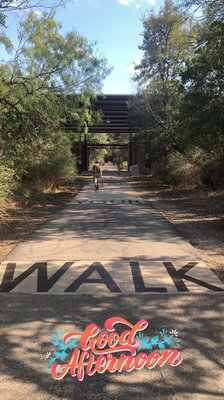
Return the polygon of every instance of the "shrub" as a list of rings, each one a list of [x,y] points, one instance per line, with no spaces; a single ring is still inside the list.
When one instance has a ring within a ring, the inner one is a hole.
[[[121,168],[124,169],[128,169],[128,161],[123,161],[121,165]]]
[[[15,173],[13,169],[5,165],[0,163],[0,220],[4,219],[6,215],[6,210],[8,205],[11,198],[12,193],[15,186],[15,181],[14,177]]]
[[[71,145],[69,140],[64,133],[57,133],[52,136],[50,141],[43,144],[37,155],[28,168],[28,172],[27,179],[36,187],[41,190],[54,188],[56,186],[63,180],[69,181],[74,179],[76,175],[76,164],[75,159],[71,152]]]
[[[204,183],[210,186],[214,190],[216,190],[219,186],[222,187],[224,186],[224,159],[222,158],[212,158],[209,160],[203,165],[202,170],[202,177],[203,183]]]
[[[199,186],[201,183],[201,172],[199,167],[195,164],[188,161],[184,156],[179,155],[170,157],[167,161],[163,160],[158,164],[154,170],[154,175],[160,182],[172,185],[176,187],[189,187],[193,188]]]

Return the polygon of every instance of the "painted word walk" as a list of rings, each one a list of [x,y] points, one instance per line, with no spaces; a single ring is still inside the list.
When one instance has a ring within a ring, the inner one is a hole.
[[[224,291],[224,285],[208,267],[201,261],[191,261],[187,260],[179,262],[170,260],[162,261],[139,260],[121,261],[116,260],[100,262],[80,261],[18,262],[4,261],[0,267],[0,292],[37,293],[57,294],[64,293],[70,294],[79,293],[97,294],[120,293],[169,293],[204,292],[219,293]]]

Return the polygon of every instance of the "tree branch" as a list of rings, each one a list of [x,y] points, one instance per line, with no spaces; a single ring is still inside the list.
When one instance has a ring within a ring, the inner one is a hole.
[[[11,0],[7,1],[2,0],[0,4],[0,12],[5,13],[13,11],[25,10],[30,9],[37,8],[41,8],[48,9],[57,8],[61,6],[65,3],[66,0],[50,1],[45,4],[45,2],[43,1],[37,1],[37,2],[30,0],[23,0],[16,2]]]

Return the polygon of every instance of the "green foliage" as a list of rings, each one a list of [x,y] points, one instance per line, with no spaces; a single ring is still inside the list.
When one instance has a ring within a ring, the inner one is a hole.
[[[126,169],[127,171],[128,167],[128,161],[123,161],[121,165],[121,169]]]
[[[174,80],[178,77],[183,61],[188,55],[189,46],[188,33],[189,29],[187,25],[183,24],[183,17],[174,5],[171,0],[165,0],[164,5],[157,16],[152,11],[148,16],[143,19],[143,25],[144,29],[143,36],[143,43],[139,48],[144,51],[143,57],[140,63],[135,69],[139,72],[133,80],[140,82],[140,87],[149,87],[152,81],[156,80],[164,84],[164,90],[166,90],[166,83],[170,84]]]
[[[136,69],[138,72],[133,80],[139,83],[139,91],[134,102],[130,105],[131,109],[132,117],[136,122],[145,136],[150,136],[150,141],[162,142],[162,146],[166,151],[170,146],[182,152],[181,144],[177,142],[176,129],[179,111],[178,109],[181,99],[181,94],[180,74],[184,64],[190,56],[189,47],[189,36],[191,27],[184,24],[183,17],[170,0],[166,0],[164,6],[156,16],[152,11],[143,21],[144,30],[143,37],[143,43],[140,47],[143,51],[143,57],[140,63]]]
[[[217,156],[217,153],[216,156],[211,157],[207,157],[207,160],[203,163],[201,167],[202,177],[202,182],[208,185],[213,189],[211,190],[216,190],[220,187],[224,187],[224,158],[222,157]]]
[[[127,168],[128,160],[128,154],[126,150],[117,148],[119,149],[113,149],[111,152],[110,157],[112,161],[116,164],[117,164],[118,169],[120,169]]]
[[[181,127],[188,137],[193,144],[201,147],[208,152],[215,151],[220,154],[224,154],[224,83],[223,79],[224,73],[224,27],[222,22],[215,20],[215,15],[209,12],[207,19],[203,21],[198,32],[198,45],[194,56],[186,69],[182,72],[182,76],[184,87],[184,95],[181,105]]]
[[[125,149],[109,147],[107,152],[107,156],[113,163],[117,164],[117,165],[119,169],[126,168],[128,163],[128,151]],[[108,143],[127,144],[129,140],[129,135],[124,134],[120,135],[121,134],[110,134],[108,138]]]
[[[102,81],[110,71],[104,57],[96,57],[95,43],[89,43],[86,38],[74,31],[68,33],[64,36],[60,33],[61,25],[55,19],[55,13],[44,13],[40,16],[31,11],[26,20],[21,22],[19,35],[20,43],[19,51],[16,55],[14,69],[23,67],[23,79],[28,78],[28,90],[50,88],[65,92],[75,91],[80,93],[86,90],[100,90],[102,86]],[[38,86],[34,86],[37,82]]]
[[[106,148],[90,148],[89,151],[89,168],[92,169],[92,167],[95,161],[98,160],[101,162],[103,162],[106,155],[107,155],[108,151],[108,149]],[[108,136],[105,132],[104,134],[88,134],[87,136],[89,145],[90,144],[98,143],[101,144],[107,144],[108,142]]]
[[[76,130],[78,135],[82,132],[87,132],[89,126],[101,117],[92,110],[92,99],[102,86],[102,81],[110,71],[105,58],[97,55],[95,43],[90,43],[82,36],[75,31],[62,35],[61,30],[61,25],[56,21],[54,12],[38,14],[31,10],[20,23],[18,38],[19,44],[10,62],[0,64],[0,137],[2,157],[7,160],[9,167],[2,172],[3,189],[5,194],[2,198],[3,203],[9,194],[10,170],[15,171],[16,176],[25,182],[42,189],[52,188],[63,179],[67,180],[75,178],[75,161],[71,151],[72,143],[75,137],[75,133],[62,133],[59,129],[67,117],[75,120],[77,124]],[[10,42],[2,35],[0,39],[10,49]],[[29,8],[31,2],[27,1],[22,3]]]
[[[71,146],[69,140],[64,133],[57,132],[51,136],[51,142],[48,137],[47,143],[43,142],[35,156],[27,167],[27,172],[26,181],[32,182],[32,185],[37,187],[40,189],[51,189],[58,185],[62,180],[68,181],[74,179],[76,171],[75,166],[75,160],[71,152]]]
[[[206,15],[208,15],[208,13],[212,13],[215,18],[215,20],[223,20],[224,14],[224,5],[223,0],[179,0],[178,3],[179,7],[183,9],[185,11],[186,9],[190,9],[193,13],[196,19],[206,19]],[[200,9],[201,13],[197,13]]]
[[[1,26],[5,27],[5,15],[4,14],[0,12],[0,27],[3,27]]]
[[[170,156],[166,161],[164,159],[159,162],[155,167],[153,172],[154,172],[156,178],[158,178],[161,182],[166,183],[172,185],[176,187],[184,187],[193,188],[198,186],[201,184],[202,180],[200,168],[196,164],[188,162],[185,157],[179,154]]]
[[[134,128],[136,133],[133,140],[134,148],[138,148],[140,144],[144,144],[147,152],[150,156],[150,167],[173,184],[190,186],[204,182],[215,188],[223,181],[224,147],[224,53],[224,28],[223,24],[224,4],[222,0],[186,0],[179,9],[171,0],[166,0],[163,7],[158,14],[151,13],[143,19],[143,42],[140,47],[143,51],[143,57],[138,67],[135,79],[139,84],[137,95],[130,104],[130,113]],[[200,7],[200,17],[193,12]],[[188,16],[186,9],[190,9],[191,14]]]

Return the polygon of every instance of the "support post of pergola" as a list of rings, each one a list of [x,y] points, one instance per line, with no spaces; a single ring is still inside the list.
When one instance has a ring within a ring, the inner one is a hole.
[[[132,164],[132,133],[130,132],[129,138],[128,153],[128,171],[130,171],[130,168]]]
[[[87,171],[88,169],[88,147],[87,136],[85,133],[84,140],[84,163],[83,161],[84,170]]]

